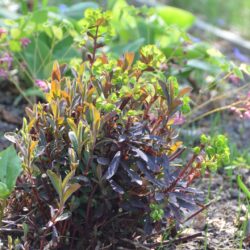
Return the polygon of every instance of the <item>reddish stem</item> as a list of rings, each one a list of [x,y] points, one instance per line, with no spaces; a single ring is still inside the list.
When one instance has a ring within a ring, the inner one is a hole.
[[[97,184],[96,184],[91,192],[89,197],[88,200],[86,214],[86,223],[88,226],[89,222],[90,209],[92,202],[93,196],[98,186]]]

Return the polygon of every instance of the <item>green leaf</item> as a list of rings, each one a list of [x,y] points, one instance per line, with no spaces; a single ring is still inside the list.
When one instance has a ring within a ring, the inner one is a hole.
[[[75,137],[77,133],[77,129],[78,129],[73,119],[74,118],[67,118],[67,121],[69,126],[73,131],[75,133]]]
[[[21,45],[19,41],[14,40],[10,40],[9,43],[9,47],[12,52],[17,52],[21,51]]]
[[[218,67],[217,67],[206,62],[198,59],[190,59],[192,60],[188,60],[187,65],[187,66],[198,69],[209,72],[214,73],[218,72],[219,71]]]
[[[22,225],[23,230],[24,234],[24,237],[27,237],[29,230],[29,225],[28,224],[24,222]]]
[[[71,185],[70,186],[66,191],[63,196],[63,203],[65,204],[66,202],[74,192],[76,192],[81,186],[80,184],[76,183],[75,183]]]
[[[221,57],[219,58],[223,57],[222,53],[218,50],[214,48],[211,48],[207,49],[207,54],[212,57]]]
[[[42,6],[43,8],[47,7],[48,3],[48,0],[42,0]]]
[[[145,38],[140,38],[136,40],[129,43],[123,44],[119,44],[117,45],[115,44],[111,46],[111,50],[112,52],[117,54],[118,55],[124,54],[125,52],[132,51],[139,51],[139,49],[143,44],[144,46],[145,40]]]
[[[62,28],[56,26],[52,26],[52,30],[54,35],[56,39],[61,40],[63,37],[63,32]]]
[[[22,14],[26,15],[28,12],[28,2],[27,4],[26,0],[21,0],[21,8]]]
[[[121,0],[117,1],[118,0],[108,0],[107,3],[107,9],[113,9],[114,5]]]
[[[31,17],[31,21],[32,21],[37,24],[41,24],[45,23],[48,19],[48,11],[46,10],[40,10],[33,12],[33,13]]]
[[[53,60],[57,60],[60,59],[60,62],[65,62],[69,61],[73,58],[75,57],[77,58],[80,56],[79,52],[75,49],[73,47],[74,41],[72,37],[71,36],[67,36],[56,44],[53,50]]]
[[[93,2],[81,2],[83,3],[78,3],[71,6],[66,9],[66,10],[62,13],[68,17],[75,19],[81,19],[83,16],[85,10],[89,8],[95,9],[98,8],[98,4]]]
[[[11,37],[14,39],[18,39],[20,37],[21,33],[20,29],[18,28],[12,28],[10,31]]]
[[[8,188],[6,184],[2,182],[0,182],[0,199],[7,199],[11,192]]]
[[[250,65],[244,64],[245,63],[241,64],[239,69],[243,72],[248,75],[250,75]]]
[[[78,146],[78,143],[77,137],[75,133],[76,132],[71,131],[68,133],[69,137],[69,138],[72,144],[75,151],[77,152],[79,144]]]
[[[32,38],[30,43],[25,50],[22,51],[25,62],[28,66],[29,71],[31,72],[34,78],[39,79],[46,79],[50,76],[50,71],[47,72],[45,69],[51,60],[51,52],[48,44],[47,43],[47,36],[43,33],[41,33],[36,39]]]
[[[75,171],[72,171],[68,173],[64,179],[62,185],[62,189],[65,190],[65,189],[68,184],[70,180],[71,178],[72,180],[73,175],[74,177]]]
[[[237,181],[238,185],[243,192],[246,196],[246,197],[250,199],[250,192],[246,185],[245,185],[241,179],[241,178],[238,174],[237,179]]]
[[[62,195],[62,183],[61,176],[58,176],[57,174],[50,170],[48,170],[47,173],[52,183],[60,198],[61,201]]]
[[[17,177],[19,176],[22,171],[21,164],[20,160],[13,146],[11,146],[6,149],[0,153],[0,198],[4,199],[5,198],[10,194],[13,189],[14,189]]]
[[[166,24],[171,25],[176,25],[180,27],[181,28],[186,29],[190,28],[193,24],[195,20],[195,17],[189,12],[178,8],[167,6],[160,6],[155,9],[159,16],[164,20]]]
[[[243,80],[244,78],[244,76],[241,70],[237,67],[236,66],[233,70],[234,74],[238,77]]]
[[[66,212],[57,217],[55,221],[56,221],[56,222],[65,220],[69,218],[72,214],[72,213],[68,211],[69,212]]]
[[[33,5],[32,3],[33,7],[33,11],[38,9],[38,0],[33,0]]]
[[[125,43],[128,43],[131,38],[131,34],[133,34],[132,36],[134,40],[139,38],[139,34],[137,30],[138,20],[135,15],[131,14],[129,10],[129,6],[127,2],[124,0],[117,0],[112,8],[112,18],[111,23],[113,28],[117,31],[118,31],[120,39]]]

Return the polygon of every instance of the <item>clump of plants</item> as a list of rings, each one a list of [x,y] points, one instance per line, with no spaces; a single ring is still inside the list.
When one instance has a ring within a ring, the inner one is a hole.
[[[186,31],[194,22],[195,18],[191,13],[168,6],[162,6],[154,8],[136,8],[124,0],[108,1],[106,8],[110,10],[113,15],[109,32],[116,34],[110,39],[105,41],[105,50],[116,57],[128,51],[134,51],[137,59],[141,46],[148,44],[157,44],[167,58],[164,66],[170,75],[174,76],[182,83],[193,87],[195,108],[190,112],[188,122],[192,122],[196,119],[201,119],[197,116],[206,108],[210,109],[209,105],[216,100],[221,99],[219,95],[233,96],[232,92],[228,90],[228,80],[238,81],[243,78],[242,69],[227,60],[221,53],[205,43],[192,38]],[[31,106],[36,97],[45,98],[40,88],[46,88],[41,80],[49,77],[54,60],[71,65],[79,64],[86,59],[85,50],[79,50],[76,45],[81,38],[81,30],[86,21],[82,17],[82,13],[87,7],[98,8],[97,4],[93,2],[83,2],[71,6],[51,7],[46,0],[38,6],[38,2],[32,6],[22,3],[22,11],[24,15],[20,16],[14,20],[3,20],[3,28],[0,26],[0,47],[2,51],[0,55],[0,81],[7,79],[15,85],[21,95],[15,101],[16,105],[23,97]],[[32,8],[32,12],[27,11]],[[209,99],[209,102],[203,101]]]
[[[216,142],[202,141],[189,155],[188,159],[182,159],[181,155],[185,149],[177,138],[175,119],[177,114],[188,110],[187,94],[191,91],[190,87],[180,88],[176,79],[169,74],[165,67],[166,58],[157,47],[150,45],[141,48],[139,60],[134,60],[134,53],[128,52],[121,58],[117,60],[104,53],[101,49],[108,35],[110,15],[96,10],[88,10],[85,14],[84,40],[82,44],[86,50],[86,60],[71,70],[55,61],[48,85],[48,90],[45,94],[47,102],[35,104],[32,109],[26,108],[28,120],[24,119],[23,127],[17,134],[11,133],[6,134],[7,138],[16,144],[22,163],[23,172],[18,181],[19,191],[13,194],[8,210],[22,218],[21,219],[25,236],[20,240],[24,246],[43,249],[90,249],[113,246],[113,247],[124,246],[131,248],[136,241],[149,246],[156,234],[169,227],[178,228],[181,223],[191,218],[206,207],[202,203],[202,192],[190,187],[194,179],[202,169],[203,164],[217,160],[217,165],[221,164],[219,158],[225,151],[218,149],[225,146],[225,140],[217,138]],[[206,149],[210,144],[215,147],[214,151]],[[224,144],[220,145],[221,140]]]

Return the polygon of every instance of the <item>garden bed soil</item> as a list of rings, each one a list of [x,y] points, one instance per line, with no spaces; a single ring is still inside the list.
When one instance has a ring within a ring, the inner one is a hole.
[[[180,250],[197,250],[201,249],[214,250],[227,250],[246,249],[250,249],[245,239],[249,236],[247,231],[244,231],[242,226],[246,218],[247,207],[244,203],[244,195],[239,192],[236,181],[236,175],[229,177],[224,170],[224,173],[214,175],[210,178],[204,178],[198,187],[206,192],[212,202],[208,209],[194,219],[192,224],[190,224],[190,229],[186,229],[184,232],[191,235],[201,231],[202,235],[186,243],[175,246],[175,249]],[[240,170],[238,173],[245,176],[249,176],[250,172],[249,170]],[[210,194],[206,191],[211,184]]]

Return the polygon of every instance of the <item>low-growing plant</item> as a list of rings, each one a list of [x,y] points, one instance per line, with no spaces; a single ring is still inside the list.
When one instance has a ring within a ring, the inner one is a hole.
[[[60,16],[56,16],[51,17],[52,12],[49,12],[46,8],[20,17],[16,20],[7,20],[5,29],[6,33],[2,40],[2,49],[7,50],[13,55],[13,59],[16,64],[16,66],[23,70],[18,73],[23,74],[27,82],[36,79],[42,79],[48,76],[46,72],[46,65],[50,63],[59,54],[62,56],[61,60],[68,60],[70,55],[71,59],[78,54],[70,45],[73,44],[73,34],[77,28],[74,24],[66,21],[61,21]],[[62,44],[67,44],[68,46],[67,50],[64,50]]]
[[[231,170],[239,168],[243,168],[248,169],[250,168],[250,159],[249,148],[247,148],[243,150],[239,149],[237,145],[233,143],[230,152],[231,150],[231,161],[230,165],[225,169]]]
[[[211,170],[215,170],[219,167],[224,165],[224,166],[230,163],[230,150],[228,144],[228,140],[226,136],[222,135],[217,135],[212,137],[212,138],[205,136],[207,135],[202,135],[200,139],[202,144],[205,145],[204,150],[206,154],[206,158],[204,160],[203,165],[207,168],[208,166]],[[197,150],[197,146],[194,150],[195,153]]]
[[[0,223],[1,223],[3,216],[5,207],[7,202],[6,201],[9,196],[12,192],[14,190],[17,177],[19,176],[22,170],[19,157],[17,155],[15,150],[13,146],[10,146],[10,147],[0,152],[0,167],[1,165],[0,172]]]
[[[175,8],[168,6],[157,6],[150,8],[136,8],[126,3],[126,0],[120,0],[116,1],[109,1],[109,8],[115,16],[112,22],[116,34],[115,38],[108,43],[111,53],[118,55],[129,50],[138,51],[140,47],[146,44],[156,44],[161,50],[167,58],[165,67],[169,74],[176,77],[181,84],[193,87],[192,106],[191,112],[186,116],[186,124],[193,123],[209,115],[228,109],[234,105],[236,94],[249,88],[248,84],[244,82],[245,78],[250,72],[249,67],[245,64],[237,65],[208,43],[192,36],[187,30],[193,25],[195,18],[191,13]]]
[[[227,82],[229,76],[233,75],[237,78],[243,78],[242,72],[234,63],[230,61],[220,52],[204,41],[192,37],[187,31],[194,24],[195,18],[191,13],[180,9],[165,5],[148,8],[144,7],[136,8],[132,5],[127,4],[126,0],[120,0],[116,1],[110,1],[108,7],[114,15],[112,22],[116,35],[115,39],[109,43],[112,53],[119,55],[129,50],[138,51],[140,47],[146,44],[157,44],[167,58],[167,65],[169,65],[169,70],[171,74],[176,76],[183,81],[193,86],[194,90],[198,93],[200,89],[204,92],[204,90],[213,89],[223,89],[222,83]]]
[[[228,154],[225,138],[220,136],[213,140],[203,137],[200,145],[192,151],[187,159],[182,159],[181,155],[185,149],[177,139],[176,124],[176,115],[189,108],[185,98],[191,90],[191,87],[180,88],[176,79],[165,70],[166,58],[157,47],[150,45],[140,48],[140,58],[135,62],[134,53],[126,52],[122,58],[115,59],[101,50],[109,27],[110,15],[96,10],[89,10],[85,15],[85,36],[86,60],[70,71],[66,67],[55,62],[45,95],[46,103],[39,103],[26,110],[29,121],[24,119],[23,127],[18,134],[9,133],[5,136],[16,144],[22,161],[23,173],[19,181],[25,187],[16,202],[21,201],[29,212],[23,219],[24,225],[28,225],[29,230],[24,243],[34,248],[81,249],[91,249],[96,247],[123,246],[131,247],[131,241],[148,233],[147,241],[141,238],[141,243],[147,245],[155,233],[174,225],[178,228],[180,224],[206,208],[202,203],[203,193],[189,186],[201,171],[203,162],[208,166],[213,161],[220,165],[226,159]],[[13,200],[11,206],[14,213],[21,213],[22,209]]]

